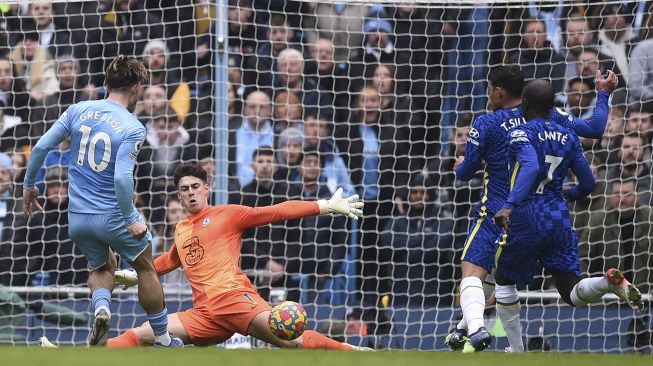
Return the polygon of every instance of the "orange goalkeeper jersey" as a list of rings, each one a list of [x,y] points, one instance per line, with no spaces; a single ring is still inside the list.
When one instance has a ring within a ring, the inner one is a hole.
[[[318,215],[319,209],[317,202],[297,201],[287,201],[283,203],[271,206],[254,208],[238,205],[230,205],[210,206],[178,223],[174,235],[174,244],[170,251],[157,258],[154,262],[157,274],[162,275],[182,266],[193,291],[193,299],[205,292],[209,298],[230,290],[246,288],[257,291],[239,267],[242,234],[247,229],[279,221]]]

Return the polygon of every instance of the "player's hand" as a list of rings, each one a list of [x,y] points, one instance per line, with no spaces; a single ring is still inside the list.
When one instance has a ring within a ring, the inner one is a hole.
[[[610,70],[607,70],[607,74],[604,79],[599,70],[597,70],[596,77],[596,89],[599,91],[605,91],[611,93],[617,88],[618,84],[618,78],[614,72]]]
[[[509,234],[510,230],[508,226],[509,222],[509,219],[512,213],[512,210],[507,208],[502,208],[493,218],[493,222],[498,226],[504,228],[505,232]]]
[[[115,280],[116,284],[122,285],[124,287],[121,289],[125,290],[129,288],[138,284],[138,277],[136,272],[132,270],[116,270],[114,274],[115,276]]]
[[[43,208],[39,202],[38,203],[39,191],[36,186],[28,189],[23,189],[23,210],[24,218],[32,218],[33,214],[31,206],[33,204],[39,210],[43,211]]]
[[[464,156],[458,156],[455,161],[453,169],[456,170],[458,166],[462,164],[464,161]]]
[[[141,240],[146,235],[148,230],[147,226],[143,223],[139,221],[135,221],[127,226],[127,229],[130,234],[137,240]]]
[[[338,213],[358,221],[359,216],[363,213],[362,209],[364,205],[357,194],[351,196],[346,198],[342,198],[343,188],[338,188],[331,199],[327,200],[317,200],[320,210],[320,215],[332,213]]]

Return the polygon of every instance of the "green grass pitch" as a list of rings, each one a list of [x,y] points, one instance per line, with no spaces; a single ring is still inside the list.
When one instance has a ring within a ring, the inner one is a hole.
[[[519,366],[622,366],[653,365],[653,357],[633,354],[619,355],[542,353],[508,354],[490,352],[469,355],[447,352],[406,352],[402,351],[354,352],[293,350],[227,350],[199,348],[188,348],[171,350],[147,348],[110,350],[97,348],[93,349],[80,348],[42,349],[35,347],[0,347],[0,365],[15,366],[19,365],[42,366],[69,366],[73,365],[98,366],[104,365],[119,366],[177,365],[186,366],[234,365],[239,366],[334,366],[347,365],[364,366],[368,365],[379,366]]]

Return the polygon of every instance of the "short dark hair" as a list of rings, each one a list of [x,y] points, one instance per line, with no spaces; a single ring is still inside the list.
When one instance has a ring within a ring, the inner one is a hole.
[[[653,113],[643,104],[638,102],[631,104],[627,107],[625,115],[627,118],[632,113],[645,113],[649,114]]]
[[[121,54],[112,60],[105,72],[105,85],[111,89],[120,89],[132,87],[133,85],[144,84],[147,80],[147,70],[141,61],[135,58],[125,56]]]
[[[274,151],[272,147],[270,146],[262,146],[256,149],[255,149],[252,155],[252,160],[256,159],[259,155],[268,156],[273,156],[274,158]]]
[[[311,150],[305,151],[302,154],[301,161],[303,162],[306,157],[310,156],[314,156],[318,158],[319,165],[322,170],[324,167],[324,161],[318,150],[312,149]]]
[[[579,82],[588,86],[591,92],[595,89],[595,84],[593,80],[588,77],[582,77],[578,76],[569,80],[568,85],[567,83],[567,88],[569,88],[575,83]]]
[[[181,163],[176,167],[173,181],[175,186],[178,187],[179,181],[184,177],[188,176],[192,176],[197,178],[201,180],[206,184],[208,180],[206,171],[203,169],[201,164],[197,162],[193,162],[189,163]]]
[[[555,92],[552,85],[549,81],[542,79],[536,79],[529,82],[524,89],[523,101],[524,109],[524,114],[529,114],[529,119],[537,116],[542,117],[548,117],[552,108],[554,107]]]
[[[617,184],[621,184],[621,185],[629,183],[633,183],[634,187],[634,191],[637,192],[638,184],[637,185],[637,180],[635,177],[629,176],[631,177],[623,177],[619,179],[615,179],[610,182],[610,186],[611,190],[614,189],[614,185]],[[623,170],[620,175],[621,176],[623,176]]]
[[[516,65],[499,65],[492,68],[489,73],[488,78],[489,83],[496,87],[500,87],[506,91],[508,95],[514,98],[521,98],[524,86],[524,75],[520,67]]]

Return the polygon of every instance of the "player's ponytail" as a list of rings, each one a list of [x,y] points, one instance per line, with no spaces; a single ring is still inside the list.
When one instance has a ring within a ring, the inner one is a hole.
[[[119,89],[132,87],[133,85],[142,84],[147,81],[147,71],[142,62],[134,58],[125,56],[121,54],[114,58],[107,68],[105,74],[105,84],[108,89]]]

